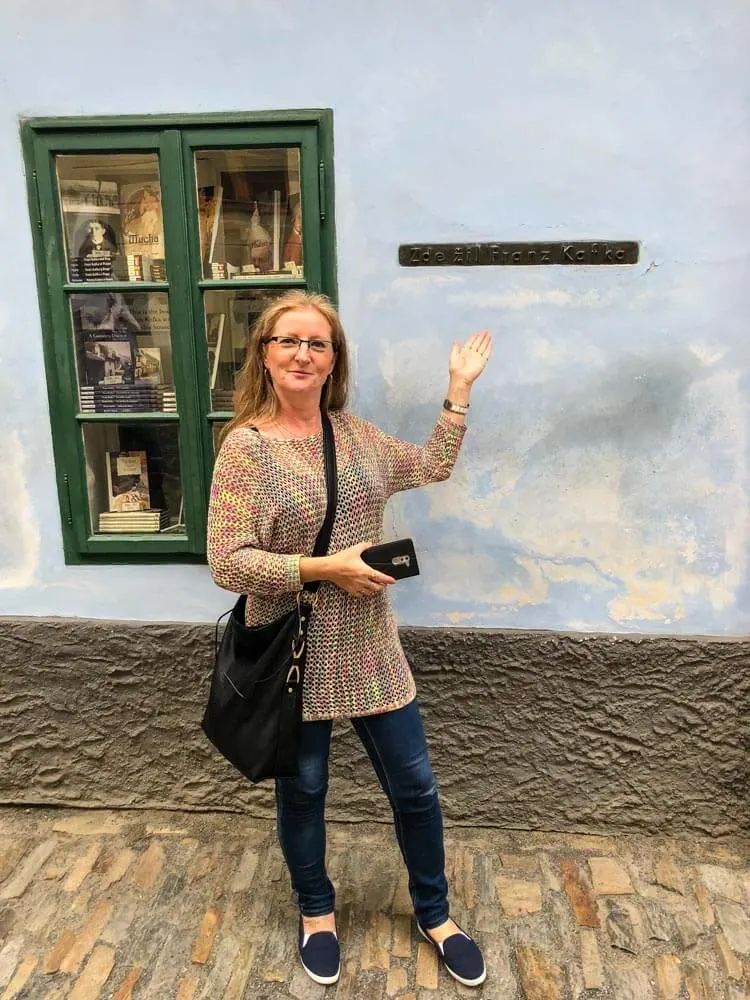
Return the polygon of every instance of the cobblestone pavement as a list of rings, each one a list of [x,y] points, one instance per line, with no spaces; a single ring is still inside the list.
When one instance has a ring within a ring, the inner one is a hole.
[[[433,952],[415,933],[404,875],[389,826],[329,825],[329,865],[338,889],[338,921],[343,954],[342,977],[327,995],[336,1000],[425,1000],[474,996],[486,1000],[750,1000],[750,873],[747,850],[737,843],[633,837],[614,838],[453,828],[446,837],[454,916],[475,934],[485,951],[490,975],[481,991],[458,987],[437,965]],[[296,919],[288,881],[270,823],[236,815],[0,809],[0,1000],[243,1000],[286,997],[321,1000],[327,991],[306,978],[296,960]]]

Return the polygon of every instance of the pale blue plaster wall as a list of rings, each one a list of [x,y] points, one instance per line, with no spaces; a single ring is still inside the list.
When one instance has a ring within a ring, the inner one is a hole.
[[[389,514],[388,531],[413,533],[422,554],[424,576],[399,588],[395,601],[402,623],[739,634],[750,631],[748,250],[750,154],[748,123],[750,10],[745,0],[651,0],[632,3],[399,0],[303,3],[286,0],[51,2],[32,0],[6,9],[0,49],[0,175],[3,179],[0,254],[0,465],[5,492],[0,503],[0,612],[152,619],[210,619],[228,604],[201,566],[65,567],[62,557],[28,220],[18,135],[18,116],[311,107],[334,108],[340,302],[357,355],[357,408],[387,428],[415,440],[425,437],[442,396],[449,341],[485,324],[497,335],[494,363],[473,398],[470,434],[453,481],[398,501]],[[594,238],[642,240],[642,265],[628,269],[563,268],[406,271],[395,264],[399,241]]]

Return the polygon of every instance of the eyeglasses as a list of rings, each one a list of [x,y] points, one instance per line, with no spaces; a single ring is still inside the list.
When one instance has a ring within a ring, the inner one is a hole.
[[[282,350],[297,351],[302,344],[307,344],[310,351],[319,354],[325,353],[331,348],[336,352],[337,346],[330,340],[314,338],[315,339],[304,339],[296,337],[286,336],[272,336],[265,339],[267,343],[276,343]]]

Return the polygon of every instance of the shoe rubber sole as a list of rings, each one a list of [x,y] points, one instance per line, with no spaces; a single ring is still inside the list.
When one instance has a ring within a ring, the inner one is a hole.
[[[486,967],[480,977],[472,980],[465,979],[456,974],[448,965],[445,961],[437,944],[421,927],[417,922],[418,930],[422,937],[434,947],[437,952],[439,960],[445,969],[456,981],[465,986],[470,987],[476,987],[481,985],[486,979],[487,972]]]
[[[334,984],[339,981],[340,973],[340,967],[333,976],[325,977],[320,976],[312,972],[305,964],[300,957],[300,962],[307,975],[316,983],[325,986]]]

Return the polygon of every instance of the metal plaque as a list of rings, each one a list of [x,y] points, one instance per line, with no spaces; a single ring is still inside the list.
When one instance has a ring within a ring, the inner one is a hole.
[[[546,242],[522,242],[442,244],[403,244],[399,246],[399,265],[406,267],[444,266],[483,266],[500,265],[519,266],[542,265],[628,265],[637,264],[639,257],[639,243],[634,241],[597,241]]]

